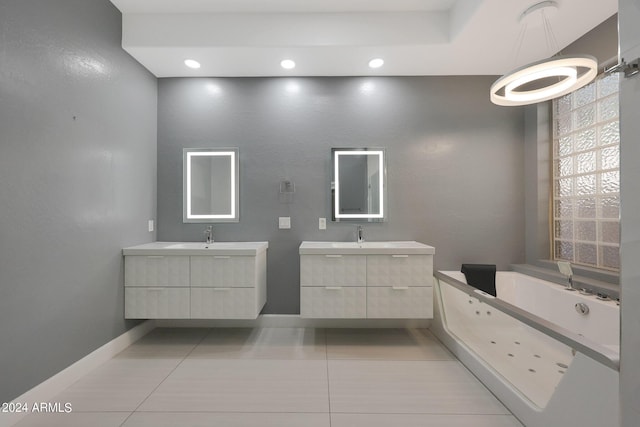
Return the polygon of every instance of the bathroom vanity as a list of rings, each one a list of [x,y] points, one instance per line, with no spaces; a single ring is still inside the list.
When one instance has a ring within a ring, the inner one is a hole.
[[[125,318],[140,319],[256,319],[266,302],[266,258],[268,242],[214,242],[209,244],[197,242],[156,242],[122,249],[125,260]]]
[[[433,258],[436,248],[414,241],[382,242],[313,242],[305,241],[299,246],[300,262],[300,273],[301,317],[308,318],[389,318],[428,319],[433,317]]]

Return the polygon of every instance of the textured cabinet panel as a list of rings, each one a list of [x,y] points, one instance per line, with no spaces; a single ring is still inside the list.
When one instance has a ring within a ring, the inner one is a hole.
[[[433,259],[433,255],[367,255],[366,262],[366,268],[367,286],[432,286],[433,274],[433,269],[432,265]]]
[[[255,256],[230,255],[186,256],[125,256],[125,318],[204,318],[255,319],[266,302],[266,251],[262,251]]]
[[[300,264],[301,286],[366,286],[366,256],[362,255],[301,255],[300,260]]]
[[[125,256],[125,286],[145,286],[158,287],[167,286],[176,287],[189,286],[189,256]]]
[[[308,318],[367,318],[366,295],[367,289],[364,287],[301,287],[301,317]]]
[[[433,296],[431,287],[399,287],[371,287],[367,289],[367,314],[368,318],[433,318]]]
[[[191,286],[200,287],[246,287],[255,286],[256,278],[256,256],[191,256]]]
[[[262,307],[256,296],[256,289],[252,288],[219,288],[221,287],[209,288],[203,287],[201,288],[191,288],[191,318],[224,318],[233,319],[250,318],[255,319],[258,315]]]
[[[185,318],[189,318],[190,314],[190,307],[189,288],[183,288],[162,287],[156,288],[134,287],[127,287],[125,290],[125,318],[134,319],[149,319],[170,318],[174,319]]]

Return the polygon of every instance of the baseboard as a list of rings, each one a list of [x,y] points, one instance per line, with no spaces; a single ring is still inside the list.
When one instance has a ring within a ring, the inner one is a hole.
[[[27,403],[31,405],[38,402],[48,402],[83,376],[110,359],[155,328],[155,320],[147,320],[122,334],[48,379],[13,400],[13,402]],[[0,419],[0,427],[12,426],[27,414],[23,413],[3,413]]]
[[[298,328],[428,328],[431,322],[430,319],[317,319],[303,318],[298,315],[278,315],[267,314],[259,316],[257,319],[242,320],[230,319],[162,319],[156,320],[156,327],[206,327],[210,328],[217,327],[225,328],[242,327],[248,328],[263,327],[285,328],[289,327]]]

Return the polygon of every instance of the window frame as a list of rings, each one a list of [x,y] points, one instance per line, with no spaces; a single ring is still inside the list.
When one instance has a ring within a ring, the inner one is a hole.
[[[619,74],[601,74],[590,84],[576,91],[552,101],[551,185],[550,189],[551,199],[550,220],[551,256],[552,260],[564,260],[583,266],[611,272],[619,272],[620,223],[619,218],[620,190],[619,80]],[[594,257],[593,248],[595,248],[595,262],[590,262]]]

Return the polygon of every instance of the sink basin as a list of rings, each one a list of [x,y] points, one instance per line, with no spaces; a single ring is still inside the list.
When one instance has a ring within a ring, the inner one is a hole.
[[[166,249],[232,249],[242,247],[244,242],[213,242],[208,244],[203,242],[185,242],[181,243],[170,244],[165,246]]]
[[[386,248],[393,247],[392,242],[360,242],[362,243],[354,242],[331,242],[331,246],[334,248]]]
[[[359,243],[357,242],[317,242],[305,241],[300,245],[299,254],[434,254],[436,250],[432,247],[415,241],[367,241]]]
[[[215,242],[208,244],[201,242],[154,242],[122,249],[124,255],[143,255],[152,256],[175,255],[254,255],[268,248],[268,242]]]
[[[204,243],[192,242],[194,243],[188,242],[190,243],[179,243],[168,245],[167,244],[166,249],[202,249],[206,248]]]

